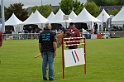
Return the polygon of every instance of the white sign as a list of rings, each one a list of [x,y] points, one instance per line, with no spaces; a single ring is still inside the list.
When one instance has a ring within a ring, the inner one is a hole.
[[[81,65],[85,64],[84,53],[84,48],[77,48],[79,49],[74,49],[64,50],[64,57],[65,67],[75,66],[80,65]]]
[[[69,15],[63,15],[63,20],[69,20]]]

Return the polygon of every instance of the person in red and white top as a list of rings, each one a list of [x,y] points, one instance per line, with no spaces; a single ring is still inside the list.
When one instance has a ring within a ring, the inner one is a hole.
[[[78,46],[74,44],[79,44],[81,42],[77,42],[81,39],[75,38],[76,39],[71,39],[72,38],[76,37],[80,37],[80,31],[76,28],[74,23],[72,22],[71,22],[69,27],[67,31],[67,35],[70,37],[70,43],[69,41],[66,42],[66,46],[67,45],[69,49],[76,49]],[[68,45],[72,45],[73,46],[68,46]]]

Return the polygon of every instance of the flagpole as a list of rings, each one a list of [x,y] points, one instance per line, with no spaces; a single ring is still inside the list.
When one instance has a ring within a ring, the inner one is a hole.
[[[4,4],[3,0],[1,0],[1,11],[2,15],[1,13],[2,21],[2,31],[4,34],[5,28],[5,23],[4,10]]]
[[[41,7],[42,5],[42,0],[41,1]]]

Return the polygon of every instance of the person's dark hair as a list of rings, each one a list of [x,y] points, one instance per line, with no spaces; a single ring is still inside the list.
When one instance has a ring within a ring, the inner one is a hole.
[[[72,21],[70,24],[70,26],[75,25]]]

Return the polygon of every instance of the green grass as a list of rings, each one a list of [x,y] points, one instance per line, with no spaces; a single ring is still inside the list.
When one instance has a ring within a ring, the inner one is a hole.
[[[62,67],[61,48],[58,48],[57,51],[57,55],[55,59],[55,82],[124,82],[124,38],[114,38],[112,39],[108,39],[90,40],[86,40],[87,46],[86,44],[87,52],[87,73],[88,74],[84,75],[83,66],[79,66],[67,68],[65,68],[65,79],[62,79]],[[39,53],[38,46],[38,40],[8,40],[4,41],[3,45],[0,49],[0,61],[1,59],[0,68],[0,82],[43,82],[42,78],[41,69],[41,65],[42,59],[40,58],[34,59],[34,56],[38,54]]]

